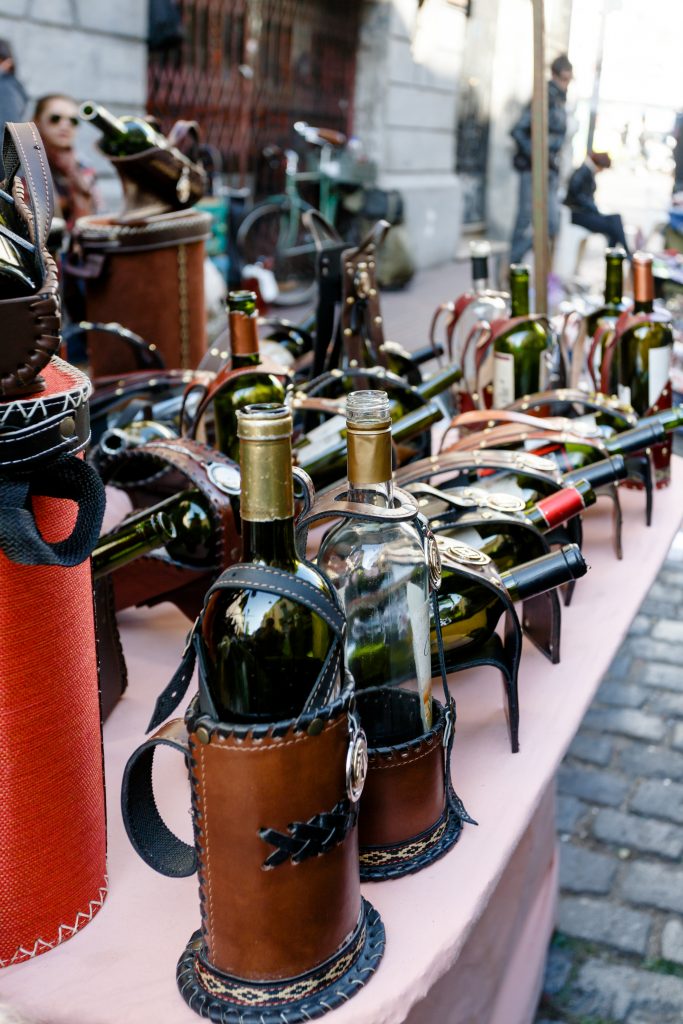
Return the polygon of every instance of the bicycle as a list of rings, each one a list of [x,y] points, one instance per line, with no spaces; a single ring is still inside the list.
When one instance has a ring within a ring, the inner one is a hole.
[[[296,122],[293,129],[310,145],[319,147],[318,166],[313,170],[299,170],[300,155],[290,149],[286,153],[285,193],[268,197],[246,214],[237,231],[236,242],[244,263],[264,262],[274,274],[280,291],[273,304],[284,306],[303,304],[311,300],[315,291],[315,263],[316,247],[302,220],[303,212],[317,208],[301,197],[299,184],[313,184],[319,187],[318,210],[329,224],[335,224],[344,186],[358,187],[374,182],[376,166],[368,161],[358,160],[349,148],[346,136],[334,130],[310,126],[305,122]]]

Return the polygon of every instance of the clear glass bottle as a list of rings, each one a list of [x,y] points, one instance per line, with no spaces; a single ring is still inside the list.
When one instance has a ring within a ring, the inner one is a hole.
[[[413,523],[392,523],[385,520],[343,520],[329,531],[321,544],[317,562],[339,593],[347,618],[346,656],[357,688],[415,682],[421,697],[421,713],[425,728],[431,727],[431,678],[429,636],[429,588],[428,569],[423,542]],[[370,506],[393,507],[393,485],[391,463],[391,424],[388,395],[384,392],[369,390],[350,393],[347,399],[348,500]]]
[[[491,247],[487,240],[479,239],[470,242],[470,251],[472,274],[472,296],[460,313],[453,332],[453,347],[454,361],[462,370],[465,383],[469,390],[473,390],[476,379],[475,346],[471,343],[465,352],[466,343],[476,328],[484,322],[490,323],[508,317],[510,307],[510,297],[508,293],[491,288],[489,269],[489,262]],[[461,296],[455,303],[456,309],[460,302],[465,303],[467,296]]]

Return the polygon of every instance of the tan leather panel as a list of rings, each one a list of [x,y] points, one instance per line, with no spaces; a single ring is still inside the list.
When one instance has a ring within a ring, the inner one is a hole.
[[[241,741],[213,736],[209,744],[201,744],[191,735],[193,789],[196,795],[200,832],[199,871],[204,916],[203,929],[208,959],[218,970],[256,980],[291,978],[332,956],[355,927],[360,910],[358,871],[357,828],[327,854],[293,864],[289,861],[268,870],[262,865],[274,848],[259,837],[259,829],[268,827],[286,833],[289,822],[303,821],[332,808],[345,796],[345,761],[349,738],[346,714],[315,736],[291,732],[279,739]]]
[[[408,756],[380,756],[370,751],[368,772],[361,800],[359,820],[359,842],[362,847],[395,844],[412,838],[434,825],[443,812],[445,805],[443,749],[437,737],[411,751]]]

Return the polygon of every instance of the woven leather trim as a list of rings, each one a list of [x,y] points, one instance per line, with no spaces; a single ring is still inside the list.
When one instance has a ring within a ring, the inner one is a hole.
[[[331,721],[348,712],[354,702],[354,694],[347,687],[336,700],[327,705],[302,714],[296,719],[292,719],[272,724],[243,724],[218,722],[206,716],[198,715],[198,701],[196,696],[189,706],[185,716],[188,733],[194,733],[200,724],[207,730],[211,742],[222,742],[232,739],[241,742],[252,739],[261,741],[265,739],[278,740],[290,734],[305,733],[314,721],[324,723]]]
[[[420,857],[443,838],[448,826],[448,811],[447,809],[430,830],[402,844],[384,847],[361,847],[359,853],[361,867],[371,866],[375,867],[401,865]]]
[[[351,806],[348,799],[340,800],[330,812],[322,812],[304,822],[291,823],[286,834],[271,828],[262,828],[259,833],[262,840],[274,848],[263,864],[263,868],[271,868],[290,861],[295,865],[313,856],[318,856],[344,841],[349,832],[356,825],[358,814],[357,805]]]

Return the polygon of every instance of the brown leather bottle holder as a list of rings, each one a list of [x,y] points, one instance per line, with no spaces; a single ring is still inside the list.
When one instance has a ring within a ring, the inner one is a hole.
[[[206,350],[206,317],[204,301],[204,242],[210,236],[211,215],[195,210],[173,211],[124,221],[114,216],[92,216],[79,219],[72,232],[69,251],[63,264],[66,273],[84,282],[86,319],[92,323],[118,322],[153,345],[168,368],[195,369]],[[93,377],[132,372],[140,369],[140,360],[134,349],[113,335],[99,335],[88,340],[88,355]]]
[[[10,235],[16,245],[26,245],[26,235],[34,248],[33,271],[37,284],[35,294],[26,297],[0,300],[0,321],[2,325],[2,343],[0,347],[0,398],[30,394],[43,390],[45,385],[39,376],[60,344],[60,307],[56,266],[47,249],[47,239],[53,214],[52,183],[47,159],[40,136],[32,123],[6,123],[3,141],[3,158],[6,176],[0,187],[4,193],[4,201],[12,206],[18,220],[23,223],[25,230],[20,236],[3,225],[2,232]],[[24,177],[23,183],[17,176],[20,172]]]
[[[474,824],[452,786],[450,765],[456,713],[455,704],[447,685],[436,594],[440,581],[440,563],[435,541],[412,496],[395,488],[394,508],[355,503],[345,499],[347,488],[346,484],[325,492],[298,522],[299,543],[303,551],[307,531],[311,524],[328,518],[343,518],[389,522],[414,522],[422,536],[429,561],[432,601],[440,653],[444,704],[432,699],[433,726],[425,733],[420,714],[420,697],[418,693],[386,686],[357,690],[356,702],[368,743],[368,771],[360,806],[359,829],[361,881],[378,881],[399,877],[419,871],[448,852],[458,842],[464,821]]]
[[[285,1024],[310,1020],[347,1001],[366,983],[377,968],[384,949],[384,929],[378,913],[360,894],[358,858],[357,811],[367,760],[365,741],[354,708],[352,688],[347,684],[341,695],[284,722],[242,725],[218,721],[206,684],[201,633],[195,628],[178,672],[158,701],[152,728],[182,699],[192,674],[195,655],[199,658],[199,691],[184,719],[169,722],[132,755],[125,770],[122,791],[123,816],[131,843],[147,864],[164,874],[179,877],[198,872],[202,929],[193,934],[177,965],[177,983],[185,1001],[200,1015],[225,1024]],[[155,806],[151,784],[153,755],[159,744],[174,747],[184,755],[189,770],[195,838],[194,848],[183,843],[166,828]],[[281,592],[275,588],[303,583],[285,572],[244,564],[224,573],[213,589],[234,586]],[[314,594],[295,594],[324,616],[334,633],[334,680],[343,660],[344,619],[337,604],[309,584],[302,584]]]

